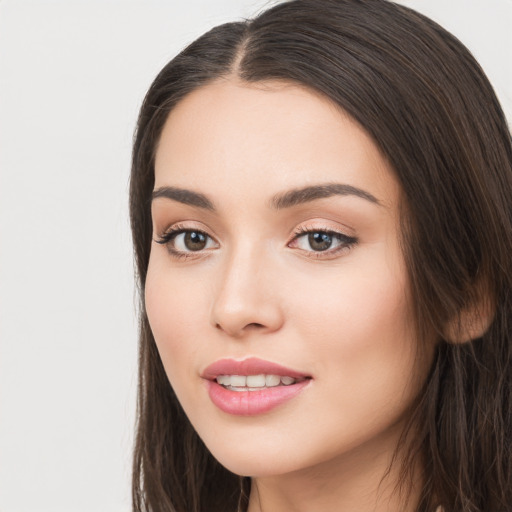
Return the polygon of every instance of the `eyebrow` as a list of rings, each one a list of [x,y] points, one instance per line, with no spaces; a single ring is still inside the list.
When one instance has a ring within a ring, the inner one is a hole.
[[[374,204],[381,205],[380,201],[370,193],[362,189],[346,184],[329,183],[327,184],[314,185],[288,191],[275,195],[270,202],[271,207],[278,210],[292,207],[319,199],[331,197],[337,195],[345,196],[352,195],[366,200]],[[154,190],[152,194],[152,200],[159,198],[167,198],[185,204],[205,209],[211,211],[215,211],[215,207],[212,201],[204,194],[190,190],[169,186],[165,186]]]
[[[185,204],[212,211],[216,210],[213,204],[204,194],[185,189],[175,187],[165,186],[154,190],[152,194],[152,200],[159,198],[166,198]]]
[[[329,183],[323,184],[304,187],[305,188],[294,189],[281,194],[278,194],[272,198],[271,205],[276,209],[282,209],[313,201],[319,199],[326,198],[337,195],[347,196],[352,195],[366,200],[377,205],[381,205],[380,201],[370,193],[362,189],[346,184]]]

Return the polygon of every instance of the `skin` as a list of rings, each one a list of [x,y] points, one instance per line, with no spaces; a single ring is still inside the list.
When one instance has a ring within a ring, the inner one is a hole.
[[[179,103],[166,122],[156,154],[155,190],[173,186],[205,195],[216,211],[164,197],[152,200],[154,234],[145,292],[147,314],[168,378],[193,425],[214,456],[232,472],[253,477],[249,511],[328,511],[391,512],[413,510],[413,498],[407,508],[393,490],[396,479],[395,465],[384,478],[410,406],[425,379],[430,362],[416,357],[417,341],[414,334],[406,268],[399,244],[399,216],[400,188],[389,165],[365,131],[347,115],[322,96],[298,86],[278,82],[246,84],[231,77],[200,88]],[[254,356],[312,375],[310,384],[294,399],[268,412],[254,416],[235,416],[221,411],[211,402],[201,375],[206,367],[221,358],[243,359]],[[272,197],[302,187],[334,183],[349,185],[370,194],[377,201],[351,194],[334,195],[279,209],[272,205]],[[203,250],[185,243],[183,233],[167,244],[157,243],[170,229],[199,230],[209,236]],[[331,249],[316,251],[298,229],[320,232],[335,232],[357,240],[347,244],[345,238],[332,237]]]

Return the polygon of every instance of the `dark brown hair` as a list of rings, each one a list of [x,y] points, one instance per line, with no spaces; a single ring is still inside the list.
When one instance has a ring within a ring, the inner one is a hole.
[[[512,355],[512,144],[506,120],[488,80],[471,54],[457,39],[429,19],[409,9],[384,0],[294,0],[277,5],[252,20],[222,25],[206,33],[165,66],[152,84],[142,105],[134,145],[130,192],[131,221],[141,299],[138,416],[133,472],[133,506],[136,511],[169,512],[227,512],[245,508],[248,482],[224,469],[210,454],[187,419],[167,379],[146,316],[143,295],[151,245],[152,227],[149,203],[154,183],[154,156],[162,128],[173,107],[190,92],[222,77],[235,76],[246,82],[284,80],[313,89],[338,104],[365,128],[393,167],[403,192],[402,219],[403,242],[420,339],[433,331],[439,340],[433,366],[412,414],[407,431],[415,433],[405,446],[409,455],[401,459],[403,480],[417,456],[424,461],[423,487],[417,511],[430,512],[442,504],[447,512],[494,512],[512,510]],[[482,336],[456,343],[446,337],[447,326],[460,319],[462,333],[468,312],[488,311],[489,325]]]

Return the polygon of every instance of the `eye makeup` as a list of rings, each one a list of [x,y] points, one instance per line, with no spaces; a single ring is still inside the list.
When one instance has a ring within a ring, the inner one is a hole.
[[[356,237],[346,235],[340,231],[325,227],[302,225],[295,229],[291,240],[286,243],[287,247],[298,250],[306,256],[318,259],[333,259],[347,253],[358,241]],[[185,259],[203,257],[215,250],[220,248],[220,244],[204,230],[185,224],[175,224],[169,228],[155,239],[155,242],[166,247],[171,257],[178,259]]]

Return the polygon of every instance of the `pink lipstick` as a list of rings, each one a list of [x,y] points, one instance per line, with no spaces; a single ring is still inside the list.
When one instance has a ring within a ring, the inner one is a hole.
[[[201,375],[207,382],[210,399],[219,409],[229,414],[246,416],[261,414],[269,411],[293,398],[309,384],[311,377],[301,372],[267,361],[255,358],[251,358],[240,361],[229,359],[222,359],[207,367]]]

